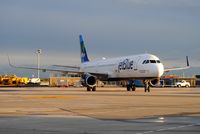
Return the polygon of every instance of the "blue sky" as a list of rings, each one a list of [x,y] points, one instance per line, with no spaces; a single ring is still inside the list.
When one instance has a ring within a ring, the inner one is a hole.
[[[200,66],[200,0],[0,0],[0,59],[0,72],[2,72],[8,67],[6,55],[8,52],[13,62],[19,65],[36,65],[36,56],[34,53],[38,48],[42,49],[41,61],[43,66],[49,66],[53,64],[79,64],[80,60],[78,35],[81,33],[85,37],[86,47],[90,58],[93,59],[104,57],[109,57],[122,56],[147,52],[154,54],[161,58],[166,67],[181,66],[185,64],[185,57],[187,54],[190,58],[192,66],[196,67]]]

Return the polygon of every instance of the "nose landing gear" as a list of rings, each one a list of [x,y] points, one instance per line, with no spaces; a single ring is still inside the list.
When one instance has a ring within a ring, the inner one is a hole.
[[[146,92],[150,92],[150,84],[148,83],[151,83],[147,80],[144,80],[144,91]]]

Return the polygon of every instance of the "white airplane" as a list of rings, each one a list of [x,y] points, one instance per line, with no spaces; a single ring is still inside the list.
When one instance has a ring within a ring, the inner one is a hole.
[[[10,63],[10,59],[9,62],[10,66],[17,68],[26,69],[42,70],[44,72],[49,71],[53,71],[67,73],[77,73],[81,75],[81,81],[83,85],[83,86],[87,87],[87,91],[96,91],[96,84],[97,80],[106,81],[132,80],[135,79],[143,80],[145,92],[150,92],[150,86],[152,86],[156,85],[159,81],[164,72],[167,72],[175,70],[181,70],[190,68],[188,58],[186,55],[187,65],[188,66],[178,68],[164,69],[164,67],[157,56],[150,54],[143,54],[127,56],[115,58],[105,59],[94,61],[90,61],[88,57],[82,35],[80,35],[79,38],[80,42],[81,56],[81,64],[79,67],[75,66],[68,66],[56,65],[54,66],[61,67],[71,68],[74,70],[65,70],[49,69],[39,68],[23,67],[19,67],[15,66]],[[135,87],[134,83],[127,85],[127,91],[131,90],[135,91]]]

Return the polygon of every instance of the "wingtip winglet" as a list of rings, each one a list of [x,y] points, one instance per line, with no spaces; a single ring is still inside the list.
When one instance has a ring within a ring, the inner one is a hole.
[[[11,67],[15,67],[12,63],[11,65],[11,61],[9,55],[7,53],[7,56],[10,68]]]
[[[186,56],[187,67],[190,67],[189,60],[188,56]]]
[[[9,66],[12,66],[12,64],[11,64],[9,55],[7,53],[7,55]]]

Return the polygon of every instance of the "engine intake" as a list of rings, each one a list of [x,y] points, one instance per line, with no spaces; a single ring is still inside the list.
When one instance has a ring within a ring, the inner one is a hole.
[[[85,86],[92,87],[96,86],[96,77],[90,74],[85,74],[84,76],[83,74],[82,80],[82,84]]]
[[[155,85],[159,84],[160,79],[156,78],[158,79],[149,80],[151,81],[149,82],[151,86],[157,86]]]

